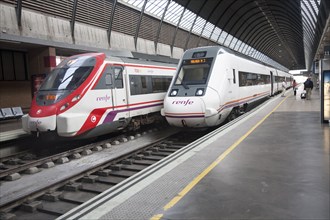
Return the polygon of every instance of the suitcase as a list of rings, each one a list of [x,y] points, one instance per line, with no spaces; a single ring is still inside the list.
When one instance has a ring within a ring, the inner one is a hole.
[[[306,97],[306,91],[303,91],[301,94],[301,99],[305,99]]]

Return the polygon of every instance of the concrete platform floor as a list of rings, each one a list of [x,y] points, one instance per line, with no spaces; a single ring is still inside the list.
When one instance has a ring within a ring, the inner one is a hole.
[[[300,99],[300,93],[302,88],[299,89],[296,97],[292,95],[290,90],[286,93],[285,102],[242,142],[219,164],[174,206],[163,213],[161,219],[329,219],[330,215],[329,188],[329,162],[330,132],[329,125],[320,123],[320,101],[318,93],[314,89],[311,100]]]

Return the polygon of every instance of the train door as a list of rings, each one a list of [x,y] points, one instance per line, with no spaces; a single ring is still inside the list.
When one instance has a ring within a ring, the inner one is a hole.
[[[111,66],[112,79],[113,83],[111,89],[113,99],[114,109],[121,112],[120,114],[124,117],[127,118],[129,115],[128,111],[124,110],[128,108],[127,102],[128,104],[127,95],[127,94],[124,83],[123,71],[123,67],[121,66]]]
[[[229,91],[230,100],[232,100],[236,98],[237,96],[237,86],[238,88],[237,84],[236,71],[235,69],[231,69],[233,70],[227,74],[229,74],[229,89],[228,93]]]
[[[280,88],[279,87],[279,81],[278,72],[279,71],[275,70],[275,74],[274,79],[275,88],[274,89],[275,93],[278,93]]]
[[[271,90],[271,94],[269,95],[273,96],[274,94],[274,78],[273,73],[274,72],[270,71],[270,76]]]

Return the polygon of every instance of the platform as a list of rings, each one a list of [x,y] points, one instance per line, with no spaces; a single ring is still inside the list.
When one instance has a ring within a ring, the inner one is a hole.
[[[0,143],[6,141],[13,140],[19,138],[28,136],[29,134],[25,132],[22,128],[22,124],[21,119],[9,119],[11,120],[1,121],[0,122]]]
[[[329,219],[329,162],[330,128],[328,124],[320,124],[320,99],[317,91],[313,91],[311,100],[300,100],[300,87],[297,96],[293,96],[292,90],[288,90],[285,97],[278,96],[271,99],[256,109],[245,115],[243,119],[237,119],[189,145],[169,157],[153,165],[62,216],[57,219],[252,219]]]

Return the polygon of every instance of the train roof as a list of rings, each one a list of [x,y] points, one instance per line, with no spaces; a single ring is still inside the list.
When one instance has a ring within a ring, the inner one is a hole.
[[[175,66],[179,63],[179,59],[175,59],[167,56],[158,55],[146,54],[136,52],[126,51],[112,51],[112,53],[105,53],[105,54],[108,59],[120,61],[126,63],[142,64],[155,65],[169,66],[173,67],[174,64]]]
[[[188,58],[190,59],[192,57],[192,53],[196,52],[197,51],[207,51],[210,57],[216,56],[217,55],[221,53],[228,53],[242,58],[248,60],[255,62],[260,64],[271,68],[277,69],[279,69],[275,67],[265,63],[261,61],[248,56],[232,50],[231,49],[218,45],[220,46],[209,46],[199,47],[193,48],[186,50],[183,56],[183,59]],[[287,72],[283,70],[282,70],[280,71]]]
[[[143,59],[139,58],[121,57],[106,56],[106,60],[114,62],[122,63],[126,63],[142,65],[150,65],[161,66],[172,67],[176,67],[178,63],[178,61],[174,63],[169,63],[164,61],[164,62],[152,60]]]

